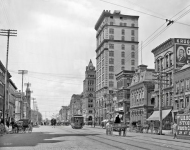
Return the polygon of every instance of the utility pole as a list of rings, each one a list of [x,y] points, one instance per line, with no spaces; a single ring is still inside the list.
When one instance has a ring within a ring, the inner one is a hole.
[[[7,36],[7,49],[6,58],[6,62],[5,77],[5,91],[4,89],[5,95],[3,103],[3,115],[4,125],[6,124],[5,117],[6,103],[7,97],[8,99],[7,92],[7,86],[8,88],[7,83],[8,77],[7,79],[8,69],[8,61],[9,47],[9,37],[12,36],[17,36],[17,30],[13,30],[7,29],[9,30],[1,29],[0,32],[0,36]],[[8,105],[9,107],[9,104]]]
[[[159,79],[159,107],[160,115],[159,113],[160,117],[160,135],[162,135],[162,75],[160,70]]]
[[[165,80],[161,79],[166,76],[163,76],[163,74],[168,74],[166,72],[162,72],[160,69],[160,72],[157,72],[158,74],[154,76],[157,76],[157,79],[155,79],[159,81],[158,82],[157,84],[159,85],[159,114],[160,118],[159,116],[160,120],[159,119],[160,123],[160,129],[159,132],[161,136],[162,134],[162,127],[163,129],[162,124],[162,96],[163,92],[162,91],[163,81],[169,81],[167,79]]]
[[[18,70],[18,74],[22,74],[22,88],[21,99],[20,108],[20,112],[24,112],[22,111],[24,102],[22,102],[23,98],[22,96],[23,92],[23,78],[24,74],[27,74],[29,72],[26,70]],[[20,113],[20,119],[22,119],[22,113]]]

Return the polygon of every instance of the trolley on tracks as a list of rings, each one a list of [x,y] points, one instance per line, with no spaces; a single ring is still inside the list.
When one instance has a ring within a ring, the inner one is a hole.
[[[75,115],[71,117],[71,127],[74,129],[79,129],[83,128],[84,124],[84,117],[81,115]]]

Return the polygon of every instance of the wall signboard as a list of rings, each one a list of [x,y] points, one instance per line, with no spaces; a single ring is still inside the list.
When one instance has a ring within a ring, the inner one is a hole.
[[[190,114],[178,114],[177,117],[177,134],[178,136],[182,136],[188,138],[190,138]]]
[[[175,56],[176,62],[176,68],[180,68],[184,66],[185,64],[190,63],[190,39],[175,39],[175,46],[176,58]]]

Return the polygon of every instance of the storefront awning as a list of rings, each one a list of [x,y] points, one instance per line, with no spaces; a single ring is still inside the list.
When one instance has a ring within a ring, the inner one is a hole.
[[[152,115],[147,119],[147,121],[156,120],[158,120],[159,122],[160,118],[160,111],[154,111]],[[162,119],[163,119],[170,113],[171,109],[167,110],[162,110]]]

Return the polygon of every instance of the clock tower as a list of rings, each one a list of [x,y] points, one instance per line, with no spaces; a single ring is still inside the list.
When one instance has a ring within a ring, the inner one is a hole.
[[[83,104],[82,108],[83,110],[83,115],[85,119],[85,123],[90,125],[94,123],[95,120],[96,122],[95,115],[95,97],[96,85],[95,81],[96,83],[96,71],[94,66],[91,60],[90,61],[88,65],[89,66],[86,66],[85,76],[85,80],[83,82],[83,100],[82,98]]]

